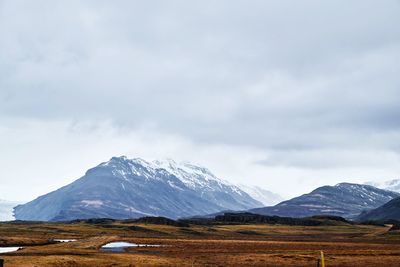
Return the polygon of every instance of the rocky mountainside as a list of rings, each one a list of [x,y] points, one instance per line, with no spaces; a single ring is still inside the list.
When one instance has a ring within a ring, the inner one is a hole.
[[[334,186],[326,186],[320,187],[309,193],[280,203],[271,207],[258,208],[250,210],[250,212],[266,215],[273,215],[291,217],[306,217],[316,215],[322,215],[327,214],[353,219],[363,211],[376,208],[399,196],[400,194],[395,192],[384,190],[368,185],[345,183],[341,183]]]
[[[27,220],[55,221],[94,218],[113,218],[118,219],[135,218],[145,216],[162,216],[173,218],[213,213],[223,210],[242,210],[262,206],[262,204],[237,187],[218,178],[205,168],[188,163],[179,164],[171,160],[150,162],[140,159],[129,159],[125,157],[113,157],[112,159],[97,166],[87,171],[83,177],[68,185],[38,198],[26,204],[17,206],[14,210],[16,219]]]
[[[277,204],[283,201],[284,199],[279,195],[270,191],[257,186],[239,184],[238,187],[244,191],[252,197],[260,202],[265,206],[269,206]]]
[[[357,220],[362,221],[380,221],[395,220],[399,220],[400,222],[400,197],[394,199],[375,209],[361,213],[357,218]]]

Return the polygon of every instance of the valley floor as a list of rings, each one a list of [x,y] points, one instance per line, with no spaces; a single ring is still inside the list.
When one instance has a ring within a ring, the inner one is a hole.
[[[225,225],[180,227],[148,224],[139,224],[123,222],[108,222],[93,224],[80,222],[67,224],[53,223],[0,223],[0,246],[23,246],[24,248],[15,252],[0,254],[0,258],[5,259],[5,267],[32,266],[196,266],[315,266],[321,249],[324,252],[327,266],[399,266],[400,258],[400,231],[388,231],[389,227],[358,225],[308,226],[254,225]],[[135,243],[164,245],[160,247],[138,247],[130,248],[124,252],[104,252],[100,250],[101,246],[111,241],[126,241]],[[54,243],[52,239],[77,239],[77,241],[68,243]]]

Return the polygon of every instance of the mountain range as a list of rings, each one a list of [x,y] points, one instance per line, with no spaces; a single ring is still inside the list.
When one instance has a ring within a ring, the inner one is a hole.
[[[326,186],[320,187],[307,194],[282,202],[274,206],[252,209],[249,212],[265,215],[273,215],[291,217],[307,217],[317,215],[322,215],[326,214],[344,217],[350,219],[355,219],[361,212],[376,208],[399,196],[399,193],[381,189],[368,185],[345,183],[341,183],[334,186]]]
[[[129,159],[123,156],[113,158],[87,171],[85,175],[72,183],[23,205],[19,205],[14,208],[15,218],[21,220],[56,221],[105,217],[118,219],[135,218],[146,216],[162,216],[173,218],[213,213],[223,210],[244,210],[264,206],[238,187],[218,178],[206,168],[189,163],[177,163],[171,160],[148,162],[142,159]]]
[[[331,215],[340,216],[350,219],[363,219],[388,218],[392,219],[400,201],[391,200],[400,197],[400,193],[382,189],[369,185],[342,183],[332,186],[326,186],[320,187],[307,194],[282,202],[280,196],[269,191],[255,186],[234,185],[217,177],[205,167],[186,162],[178,163],[172,160],[153,161],[149,162],[139,158],[131,159],[123,156],[112,158],[87,171],[84,176],[69,184],[55,191],[51,192],[23,205],[19,205],[14,208],[15,218],[19,220],[52,221],[59,221],[79,219],[100,218],[126,219],[147,216],[161,216],[175,218],[220,214],[226,211],[246,211],[256,214],[289,217],[308,217],[316,215]],[[16,203],[0,202],[0,210],[6,219],[12,219],[11,207]],[[388,188],[394,188],[399,184],[398,179],[384,185]]]

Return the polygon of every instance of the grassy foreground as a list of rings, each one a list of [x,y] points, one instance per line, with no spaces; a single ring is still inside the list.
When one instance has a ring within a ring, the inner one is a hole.
[[[181,227],[116,221],[93,224],[82,222],[70,224],[54,223],[0,223],[0,246],[25,246],[20,250],[12,253],[0,254],[0,258],[5,259],[5,267],[32,266],[195,266],[315,266],[320,250],[324,251],[327,266],[399,266],[400,260],[400,231],[388,231],[390,227],[342,224],[329,226],[294,226],[272,225],[222,225]],[[136,243],[166,245],[161,247],[149,247],[131,248],[122,253],[104,252],[99,250],[101,246],[112,241],[126,241]],[[54,243],[51,239],[78,239],[75,243]]]

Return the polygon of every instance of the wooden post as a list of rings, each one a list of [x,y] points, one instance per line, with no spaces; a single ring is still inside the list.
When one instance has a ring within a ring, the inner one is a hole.
[[[325,267],[325,262],[324,255],[323,251],[319,252],[321,253],[321,267]]]

